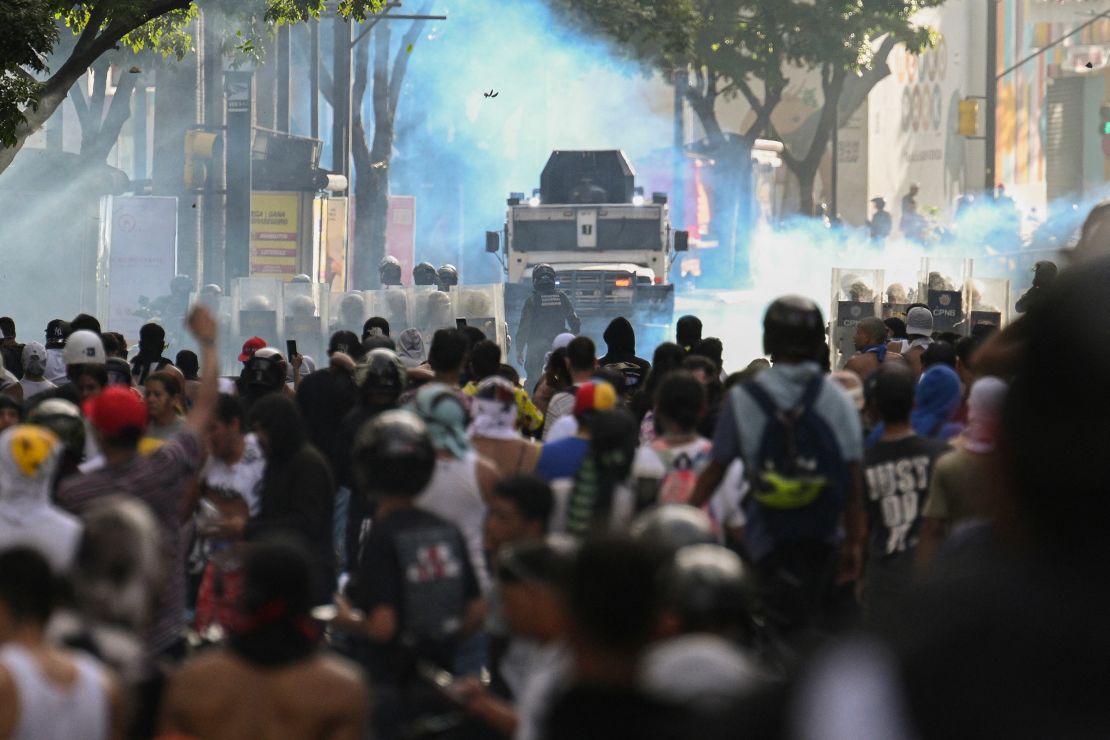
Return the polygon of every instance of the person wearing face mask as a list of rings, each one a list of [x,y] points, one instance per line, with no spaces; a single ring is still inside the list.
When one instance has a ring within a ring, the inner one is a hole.
[[[41,343],[31,342],[24,345],[22,353],[22,361],[24,373],[20,383],[22,387],[24,401],[28,401],[35,396],[56,388],[55,384],[45,379],[44,375],[46,371],[47,358],[46,349]]]

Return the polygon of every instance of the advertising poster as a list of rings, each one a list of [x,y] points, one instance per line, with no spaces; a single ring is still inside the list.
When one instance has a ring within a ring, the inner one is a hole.
[[[249,273],[250,277],[267,277],[289,280],[297,273],[300,193],[262,192],[253,192],[251,198],[251,229]]]
[[[386,254],[396,257],[401,264],[403,285],[412,285],[412,270],[415,264],[415,196],[390,196],[387,215]]]
[[[140,313],[140,298],[145,297],[150,303],[170,293],[170,284],[176,273],[177,221],[177,199],[172,197],[116,197],[112,199],[109,239],[108,315],[106,326],[123,334],[129,343],[138,342],[139,328],[147,321]]]
[[[348,237],[348,199],[344,197],[330,197],[326,201],[325,241],[321,280],[329,286],[332,294],[347,291]]]

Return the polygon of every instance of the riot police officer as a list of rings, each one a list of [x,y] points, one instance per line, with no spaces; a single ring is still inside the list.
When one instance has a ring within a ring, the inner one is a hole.
[[[449,292],[450,287],[457,285],[459,281],[458,273],[456,267],[450,264],[444,264],[437,270],[437,277],[440,291]]]
[[[382,287],[402,285],[402,270],[401,265],[397,258],[392,256],[387,256],[381,260],[379,267],[379,276]]]
[[[535,385],[543,372],[544,359],[556,336],[567,331],[578,334],[581,324],[567,293],[556,289],[556,272],[550,264],[540,264],[533,269],[533,294],[527,298],[523,307],[517,333],[518,344],[517,360],[524,365],[528,384]]]
[[[421,286],[438,286],[438,280],[437,272],[434,266],[428,262],[421,262],[414,267],[413,272],[413,277],[414,285]]]

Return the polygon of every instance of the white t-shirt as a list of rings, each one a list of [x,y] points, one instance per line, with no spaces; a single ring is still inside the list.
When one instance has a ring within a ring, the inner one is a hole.
[[[249,434],[244,437],[244,447],[243,454],[239,461],[232,465],[211,456],[201,476],[201,480],[208,489],[230,498],[237,496],[243,499],[247,505],[251,516],[255,516],[260,510],[260,489],[263,475],[265,471],[266,461],[257,437],[253,434]]]
[[[41,393],[57,388],[55,384],[47,380],[37,381],[33,381],[23,378],[19,382],[23,389],[24,399],[26,401]]]

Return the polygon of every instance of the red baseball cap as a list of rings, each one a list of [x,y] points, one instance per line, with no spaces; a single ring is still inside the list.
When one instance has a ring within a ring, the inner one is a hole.
[[[588,411],[604,411],[614,409],[617,404],[617,397],[616,392],[608,382],[588,382],[580,385],[576,393],[574,411],[576,417]]]
[[[110,386],[99,394],[85,401],[83,405],[83,411],[85,416],[99,433],[106,439],[116,439],[126,428],[136,428],[145,433],[148,423],[148,412],[144,401],[127,386]]]
[[[246,362],[251,359],[256,351],[268,346],[265,340],[257,336],[254,336],[247,340],[243,345],[241,353],[238,358],[240,362]]]

